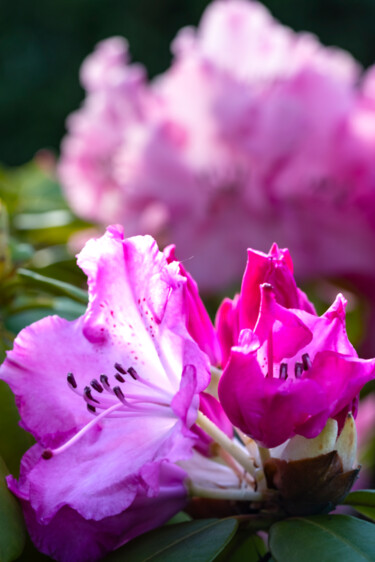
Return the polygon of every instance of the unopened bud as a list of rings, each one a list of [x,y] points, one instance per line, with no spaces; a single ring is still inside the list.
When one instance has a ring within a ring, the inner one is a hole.
[[[273,457],[264,465],[268,487],[279,490],[281,507],[289,514],[304,515],[329,511],[347,495],[356,478],[360,468],[356,466],[356,445],[357,441],[356,428],[353,417],[350,413],[339,436],[337,420],[329,419],[323,431],[314,439],[307,439],[301,436],[295,436],[289,441],[282,451],[278,447],[277,454],[278,458]]]
[[[289,440],[280,457],[287,462],[316,457],[320,455],[329,453],[336,448],[336,444],[338,433],[338,425],[336,420],[330,418],[321,433],[316,438],[310,439],[298,435]]]
[[[344,472],[352,470],[356,466],[357,446],[357,434],[356,425],[352,414],[348,414],[345,424],[337,441],[335,446],[342,463]]]

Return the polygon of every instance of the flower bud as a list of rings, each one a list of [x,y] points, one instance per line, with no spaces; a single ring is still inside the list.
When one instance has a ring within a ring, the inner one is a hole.
[[[360,467],[356,466],[356,454],[357,440],[356,427],[353,417],[350,413],[339,436],[337,420],[330,418],[322,431],[315,439],[307,439],[301,436],[296,436],[289,440],[282,451],[280,446],[276,451],[280,458],[272,457],[264,466],[268,486],[279,491],[279,501],[282,508],[286,513],[293,515],[304,515],[325,512],[329,511],[346,496],[353,484],[358,474]]]

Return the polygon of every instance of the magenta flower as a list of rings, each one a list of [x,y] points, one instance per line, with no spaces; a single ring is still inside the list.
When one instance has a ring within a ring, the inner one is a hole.
[[[198,286],[193,278],[180,262],[177,262],[175,255],[175,246],[172,245],[165,248],[164,253],[167,259],[168,263],[174,262],[178,263],[179,270],[180,274],[186,278],[186,282],[185,286],[187,306],[187,325],[189,333],[199,346],[208,356],[212,366],[219,365],[221,361],[221,350],[217,333],[213,325],[206,309],[200,297]]]
[[[321,432],[329,418],[335,418],[342,425],[349,410],[356,414],[356,400],[363,385],[375,376],[375,360],[360,360],[347,337],[345,327],[345,300],[340,294],[329,310],[320,317],[299,309],[288,309],[276,302],[275,294],[270,284],[262,284],[260,312],[254,329],[243,329],[240,333],[238,344],[233,347],[219,384],[219,398],[224,409],[232,423],[258,442],[267,447],[276,447],[297,434],[309,438],[315,437]]]
[[[198,28],[182,29],[172,46],[174,58],[170,69],[149,84],[139,66],[130,64],[126,41],[116,38],[102,42],[84,64],[81,76],[87,95],[83,107],[68,120],[68,134],[62,146],[60,176],[66,193],[75,211],[86,218],[103,224],[118,221],[125,225],[127,235],[151,232],[162,244],[176,243],[181,261],[189,258],[189,269],[203,290],[218,290],[236,281],[242,270],[241,255],[248,245],[265,249],[275,240],[293,251],[297,276],[343,275],[362,280],[375,276],[374,263],[368,259],[374,243],[375,175],[374,139],[375,103],[373,70],[366,74],[361,85],[359,65],[345,52],[324,47],[310,34],[294,32],[276,22],[262,5],[241,0],[213,2],[207,9]]]
[[[272,285],[277,303],[287,308],[296,308],[315,314],[314,306],[310,302],[304,292],[297,287],[293,274],[293,263],[289,251],[285,249],[279,249],[277,244],[273,244],[269,253],[265,254],[251,249],[247,249],[248,259],[244,275],[242,280],[241,293],[232,300],[228,298],[224,299],[218,310],[216,319],[217,329],[223,357],[223,366],[225,366],[230,353],[231,347],[237,344],[239,335],[242,329],[254,329],[259,315],[261,296],[261,285],[266,282]]]
[[[23,459],[19,481],[9,478],[10,489],[22,500],[31,536],[40,550],[62,561],[92,561],[139,534],[164,522],[182,507],[186,501],[185,472],[173,464],[191,456],[197,436],[191,429],[196,419],[200,393],[209,383],[209,361],[187,331],[186,277],[180,275],[178,262],[169,263],[150,236],[125,239],[119,229],[112,226],[102,238],[88,242],[77,261],[88,277],[89,305],[86,314],[72,323],[55,316],[41,320],[21,332],[0,371],[0,377],[9,384],[15,395],[24,428],[33,434],[37,442]]]

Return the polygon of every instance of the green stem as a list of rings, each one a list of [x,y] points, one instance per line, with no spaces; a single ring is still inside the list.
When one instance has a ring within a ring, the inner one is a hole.
[[[236,488],[223,489],[219,488],[208,488],[189,482],[188,486],[191,495],[195,497],[209,498],[213,499],[228,500],[240,501],[257,502],[262,501],[264,498],[263,494],[259,492],[254,492],[253,490]]]
[[[202,412],[198,412],[196,423],[202,429],[217,443],[225,450],[250,474],[255,478],[256,470],[252,461],[246,451],[239,446],[233,441],[223,432],[207,417]]]

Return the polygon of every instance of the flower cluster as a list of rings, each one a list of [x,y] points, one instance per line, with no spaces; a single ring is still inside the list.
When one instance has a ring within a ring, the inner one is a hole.
[[[248,245],[266,250],[275,239],[292,250],[298,276],[341,275],[362,282],[375,274],[373,263],[368,257],[374,244],[375,177],[375,72],[373,68],[360,75],[360,67],[348,54],[337,49],[323,47],[313,35],[296,33],[276,22],[262,5],[242,0],[217,1],[208,6],[198,29],[188,28],[181,30],[172,46],[174,57],[171,68],[148,84],[142,67],[130,63],[127,43],[118,37],[103,41],[82,65],[81,78],[87,94],[83,107],[68,119],[68,134],[63,143],[59,175],[71,205],[80,216],[104,224],[117,221],[125,225],[127,235],[150,233],[162,244],[176,242],[181,260],[193,258],[191,272],[204,290],[217,290],[237,280],[242,270],[242,253]],[[372,292],[373,283],[367,285],[368,291]]]
[[[280,495],[279,506],[288,513],[311,512],[339,500],[351,485],[356,475],[353,417],[360,388],[375,375],[375,360],[359,360],[345,333],[345,301],[341,295],[323,316],[317,316],[313,306],[295,284],[290,254],[274,245],[268,255],[250,250],[241,291],[233,301],[226,299],[220,307],[215,330],[199,296],[197,284],[174,255],[174,247],[161,252],[150,235],[125,239],[120,227],[109,227],[104,237],[87,242],[77,261],[88,277],[89,303],[86,314],[71,323],[58,317],[47,317],[20,332],[0,371],[0,377],[9,384],[16,397],[23,427],[35,437],[37,443],[23,456],[19,480],[8,476],[8,486],[22,503],[29,532],[38,549],[60,561],[81,562],[96,560],[138,535],[161,524],[185,507],[190,496],[254,502],[269,501],[265,482]],[[317,467],[323,484],[318,506],[299,488],[297,501],[289,495],[288,475],[307,470],[299,464],[299,452]],[[326,456],[316,457],[318,449],[327,456],[340,488],[325,485]],[[262,463],[262,447],[281,446],[284,452],[276,451],[270,461]],[[350,440],[350,452],[343,446]]]

